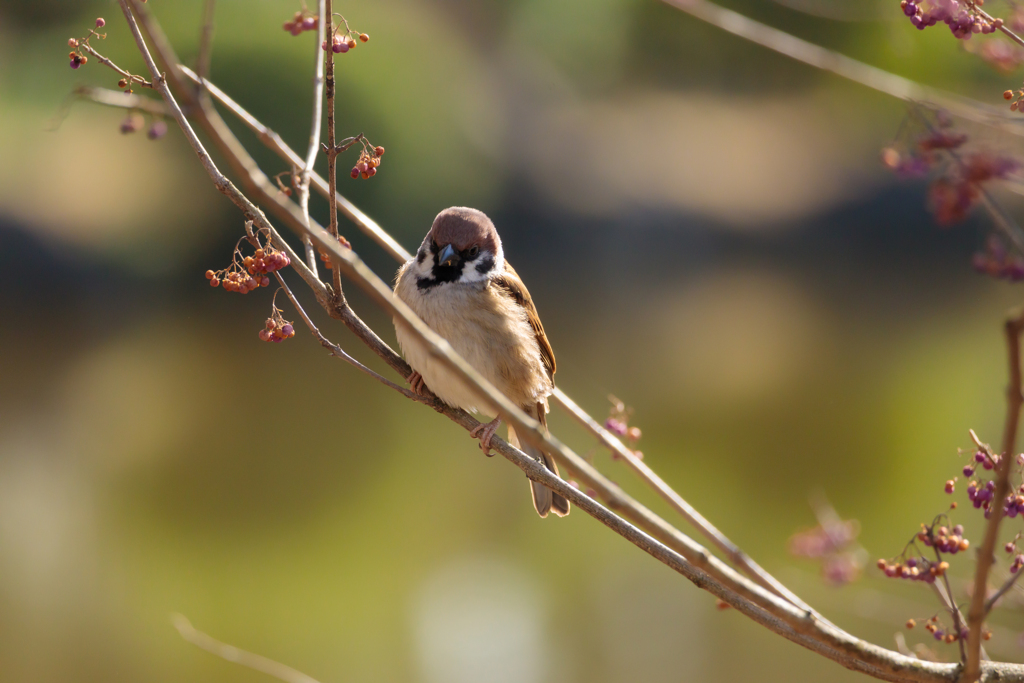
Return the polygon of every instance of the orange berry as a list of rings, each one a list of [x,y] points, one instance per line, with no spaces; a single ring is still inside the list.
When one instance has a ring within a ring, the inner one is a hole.
[[[216,278],[214,278],[210,280],[210,286],[213,287],[217,287],[220,283],[220,281]]]
[[[123,88],[127,87],[128,83],[129,82],[125,79],[123,78],[118,81],[118,87]]]
[[[211,280],[215,277],[215,273],[211,270],[207,270],[205,274],[206,279]]]
[[[74,59],[76,56],[77,58],[77,53],[75,51],[71,51],[69,54],[69,59]]]
[[[368,42],[369,38],[368,34],[364,33],[361,33],[359,37],[360,40],[365,43]]]
[[[1009,100],[1013,97],[1013,91],[1011,90],[1006,90],[1003,94],[1004,99]]]
[[[258,259],[262,259],[266,255],[265,251],[261,248],[262,249],[257,249],[255,253],[255,258]]]
[[[80,62],[83,66],[84,65],[87,63],[88,59],[86,55],[82,55],[80,58]]]
[[[360,172],[360,177],[363,179],[367,179],[369,178],[369,174],[367,171],[364,171]]]
[[[385,152],[385,148],[382,146],[378,146],[374,148],[374,151],[377,156],[382,156]]]
[[[908,619],[905,625],[907,629],[911,629],[915,627],[916,623],[916,621],[912,618]]]
[[[349,49],[351,49],[355,48],[357,44],[355,40],[351,38],[347,41],[347,42]]]

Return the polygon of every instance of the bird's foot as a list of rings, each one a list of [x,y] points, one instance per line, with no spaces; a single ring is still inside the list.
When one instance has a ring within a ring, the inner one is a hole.
[[[469,433],[474,438],[479,439],[481,448],[486,456],[491,457],[494,455],[490,453],[490,442],[501,421],[501,417],[497,417],[489,423],[484,424],[480,424]]]
[[[411,390],[418,395],[425,396],[428,390],[427,389],[422,376],[417,371],[413,371],[407,379],[410,385]]]

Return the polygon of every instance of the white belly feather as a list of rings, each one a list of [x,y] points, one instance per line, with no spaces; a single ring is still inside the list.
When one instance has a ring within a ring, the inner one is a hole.
[[[492,291],[486,282],[441,284],[421,291],[407,264],[400,273],[394,294],[413,309],[427,325],[450,343],[455,351],[518,406],[531,408],[539,402],[545,403],[552,390],[552,384],[544,369],[537,340],[524,310],[509,299]],[[396,321],[396,335],[407,361],[420,374],[431,391],[447,404],[471,411],[497,415],[496,408],[484,397],[472,390],[456,377],[437,359],[431,356],[423,345],[402,322]]]

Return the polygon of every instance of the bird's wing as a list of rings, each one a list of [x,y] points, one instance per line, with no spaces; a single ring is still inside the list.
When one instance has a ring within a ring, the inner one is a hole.
[[[528,291],[516,272],[506,260],[504,267],[504,272],[491,280],[501,293],[509,297],[526,311],[527,317],[534,331],[538,344],[543,362],[549,377],[552,381],[556,368],[556,364],[553,350],[546,336],[536,308]]]

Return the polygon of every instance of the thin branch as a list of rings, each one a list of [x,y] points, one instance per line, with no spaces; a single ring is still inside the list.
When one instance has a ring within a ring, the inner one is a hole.
[[[569,414],[596,436],[601,443],[620,457],[647,484],[652,488],[690,524],[698,530],[725,554],[727,558],[765,588],[785,598],[801,609],[811,610],[807,604],[761,567],[685,500],[617,438],[589,415],[559,388],[555,387],[553,397]]]
[[[297,190],[299,204],[308,227],[309,221],[309,198],[310,174],[319,151],[322,122],[324,78],[324,60],[321,56],[325,33],[325,0],[318,0],[318,34],[315,47],[314,90],[311,128],[306,158],[301,168]],[[303,240],[306,251],[307,264],[313,272],[317,273],[316,254],[308,235],[304,235]]]
[[[325,82],[326,92],[328,147],[327,155],[328,167],[328,197],[337,196],[337,187],[336,160],[339,152],[337,148],[335,100],[336,90],[334,52],[332,48],[335,32],[332,0],[323,0],[323,9],[326,13],[327,35],[325,54],[326,67]],[[329,231],[336,241],[339,235],[337,208],[337,202],[329,202]],[[336,266],[332,271],[333,283],[335,294],[339,302],[344,302],[339,270]]]
[[[195,629],[187,618],[180,614],[173,614],[171,618],[173,624],[183,639],[227,661],[239,664],[248,668],[264,673],[287,683],[319,683],[317,680],[297,670],[263,656],[240,649],[222,642],[202,632]]]
[[[966,97],[928,87],[796,37],[704,0],[661,0],[665,3],[728,32],[813,67],[830,72],[875,90],[909,102],[914,102],[932,109],[941,109],[966,120],[991,127],[1016,136],[1024,136],[1024,129],[1003,110]]]
[[[1008,352],[1009,382],[1007,389],[1007,405],[1000,459],[997,468],[996,484],[989,509],[990,515],[983,541],[977,555],[972,597],[968,613],[968,623],[969,629],[965,680],[974,681],[979,674],[982,629],[986,611],[985,605],[988,592],[988,575],[995,558],[994,554],[1004,510],[1004,503],[1009,491],[1009,476],[1013,464],[1020,410],[1023,402],[1020,351],[1020,337],[1024,324],[1024,313],[1007,320],[1004,327]]]
[[[947,572],[942,573],[942,583],[940,587],[939,581],[931,584],[942,601],[945,608],[949,611],[953,618],[955,631],[960,653],[960,659],[962,663],[966,661],[966,653],[962,633],[963,617],[959,608],[956,604],[953,597],[953,593]],[[942,559],[939,550],[933,546],[936,559],[936,563],[941,563]]]
[[[1019,570],[1011,574],[999,589],[990,597],[985,601],[985,614],[989,613],[999,599],[1007,593],[1016,583],[1019,578],[1024,575],[1024,571]]]
[[[143,111],[156,116],[166,116],[168,112],[167,108],[161,101],[122,91],[96,87],[80,85],[75,88],[69,93],[48,125],[47,130],[56,130],[67,117],[73,104],[79,100],[87,100],[105,106],[124,109]]]
[[[112,69],[133,83],[145,88],[154,88],[153,83],[140,76],[134,75],[118,66],[108,58],[97,52],[92,46],[84,42],[80,42],[78,47],[94,56],[98,61]]]
[[[310,318],[281,275],[279,271],[275,271],[276,278],[309,330],[322,346],[329,351],[333,356],[345,361],[387,386],[413,400],[420,401],[421,397],[414,392],[387,379],[361,363],[349,354],[339,345],[327,339]]]
[[[196,71],[200,80],[199,88],[202,88],[202,81],[206,80],[210,73],[210,68],[214,28],[214,23],[216,0],[205,0],[204,9],[203,21],[196,64]]]

